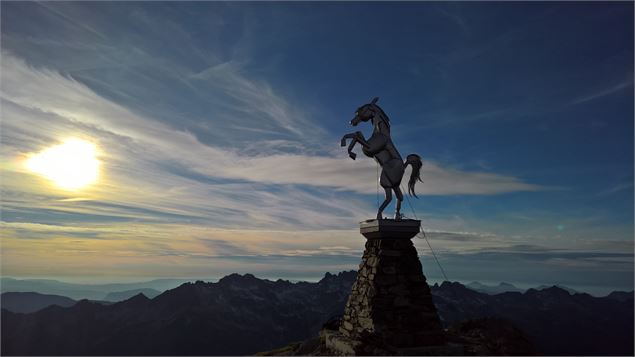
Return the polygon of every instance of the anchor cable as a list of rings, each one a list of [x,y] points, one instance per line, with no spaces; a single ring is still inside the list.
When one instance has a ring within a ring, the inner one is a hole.
[[[379,207],[379,164],[376,160],[376,177],[377,175],[376,184],[376,203],[378,209]]]
[[[436,254],[431,245],[422,227],[420,225],[420,232],[426,241],[429,247],[434,259],[439,267],[442,274],[445,280],[449,282],[449,280],[446,275],[445,271],[439,261]],[[406,199],[414,217],[418,220],[418,219],[415,212],[413,207],[407,194],[405,194]],[[402,192],[404,192],[403,185],[401,185]]]

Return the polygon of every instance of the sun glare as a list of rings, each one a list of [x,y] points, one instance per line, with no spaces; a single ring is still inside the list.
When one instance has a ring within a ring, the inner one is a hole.
[[[83,188],[96,181],[98,176],[100,163],[96,156],[96,146],[88,141],[77,139],[69,139],[61,144],[51,147],[31,156],[26,163],[26,167],[33,172],[42,176],[52,181],[57,187],[68,190],[75,190]]]

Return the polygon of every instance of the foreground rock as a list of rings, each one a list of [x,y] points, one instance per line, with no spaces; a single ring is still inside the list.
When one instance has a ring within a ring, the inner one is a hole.
[[[482,318],[484,319],[468,320],[457,323],[449,328],[446,335],[449,341],[464,346],[464,355],[491,356],[497,356],[501,355],[512,356],[520,356],[537,355],[537,351],[524,333],[508,321],[502,319],[492,318]]]
[[[446,339],[451,344],[463,346],[461,351],[463,355],[490,356],[528,356],[537,355],[536,349],[523,333],[509,322],[501,319],[486,318],[482,319],[462,321],[450,327],[446,332]],[[315,337],[302,342],[293,343],[278,349],[259,353],[256,355],[267,356],[325,356],[338,355],[337,351],[332,350],[323,343],[325,332],[335,333],[338,327],[332,324],[323,328],[320,337]],[[386,351],[369,340],[369,344],[365,347],[367,354],[384,355],[392,355],[395,351]],[[457,349],[439,349],[429,348],[427,355],[446,355],[450,352],[457,352]]]

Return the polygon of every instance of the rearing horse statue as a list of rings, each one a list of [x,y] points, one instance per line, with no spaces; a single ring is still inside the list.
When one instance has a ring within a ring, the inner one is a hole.
[[[401,220],[403,216],[400,211],[403,198],[400,186],[407,164],[412,165],[412,172],[408,184],[408,192],[416,198],[414,188],[417,180],[421,181],[420,172],[422,165],[421,158],[415,154],[408,155],[405,163],[393,143],[390,134],[390,119],[376,103],[380,98],[376,97],[369,103],[358,108],[354,118],[349,122],[353,127],[362,122],[371,121],[374,128],[372,136],[367,140],[360,131],[344,135],[341,141],[341,147],[346,146],[346,139],[352,139],[348,147],[348,152],[351,159],[356,160],[356,154],[352,151],[356,143],[360,143],[364,154],[369,157],[374,158],[381,167],[381,172],[379,183],[385,191],[385,199],[378,210],[377,219],[383,219],[382,213],[392,199],[392,191],[394,191],[397,198],[395,220]]]

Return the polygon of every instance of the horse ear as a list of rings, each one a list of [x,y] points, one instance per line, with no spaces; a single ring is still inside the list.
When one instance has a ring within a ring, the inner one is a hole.
[[[375,97],[371,102],[371,104],[374,104],[378,101],[379,97]]]

